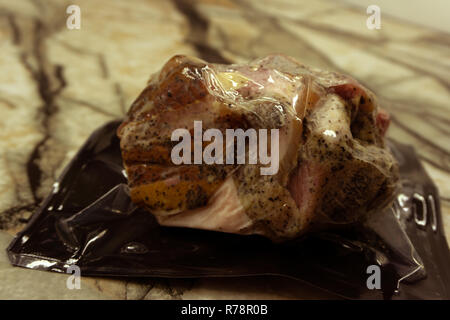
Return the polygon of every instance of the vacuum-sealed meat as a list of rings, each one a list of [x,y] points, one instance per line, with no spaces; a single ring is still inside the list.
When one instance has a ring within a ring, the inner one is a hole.
[[[387,204],[393,195],[398,177],[397,165],[392,155],[385,147],[383,139],[389,123],[389,114],[379,107],[373,93],[348,76],[307,67],[287,56],[273,55],[245,64],[222,65],[184,56],[176,56],[167,62],[160,72],[152,76],[144,90],[132,105],[125,120],[117,130],[133,202],[147,208],[157,219],[161,225],[196,228],[242,234],[260,234],[277,241],[296,237],[310,231],[325,228],[332,225],[353,223]]]

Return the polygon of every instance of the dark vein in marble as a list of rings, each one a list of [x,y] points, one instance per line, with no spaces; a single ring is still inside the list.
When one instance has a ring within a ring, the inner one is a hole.
[[[386,37],[382,36],[378,38],[368,38],[348,31],[319,24],[299,19],[295,19],[286,17],[285,19],[289,20],[291,22],[306,28],[326,34],[331,38],[339,37],[354,44],[357,42],[365,44],[364,49],[369,51],[375,55],[387,60],[395,64],[400,65],[408,69],[413,71],[419,75],[425,75],[434,79],[450,92],[450,80],[442,77],[421,67],[404,61],[388,54],[382,54],[378,51],[381,46],[389,41]],[[254,7],[249,5],[248,2],[243,1],[239,1],[240,4],[244,4],[254,10],[258,10]],[[437,41],[433,37],[432,40]],[[447,42],[443,41],[444,45]]]
[[[32,33],[32,47],[30,52],[25,51],[20,55],[22,63],[29,72],[37,87],[39,95],[42,101],[40,108],[42,118],[40,123],[43,133],[43,137],[36,145],[27,161],[26,167],[30,186],[33,197],[36,203],[40,203],[42,199],[38,194],[38,190],[41,184],[42,171],[38,163],[42,156],[42,149],[50,138],[50,118],[57,112],[58,108],[55,99],[64,88],[67,85],[63,75],[63,66],[56,65],[54,66],[48,64],[45,54],[45,39],[49,32],[41,20],[34,18]],[[35,67],[27,60],[31,58],[36,62]],[[52,81],[57,83],[55,90],[52,88]]]
[[[145,289],[147,290],[138,298],[135,300],[144,300],[145,298],[149,293],[155,286],[155,282],[151,282],[153,283],[150,283],[149,287]]]
[[[448,159],[450,156],[450,152],[442,148],[438,145],[429,139],[419,134],[415,131],[400,121],[393,115],[391,115],[392,122],[397,126],[421,142],[428,146],[431,146],[439,155],[440,159]],[[440,164],[435,161],[428,158],[422,155],[418,155],[421,159],[429,163],[439,169],[445,172],[450,173],[450,167]]]
[[[428,125],[433,127],[433,129],[438,131],[444,135],[450,136],[450,119],[447,119],[441,115],[437,115],[426,111],[423,107],[419,109],[415,108],[410,104],[406,105],[402,105],[396,104],[391,103],[390,106],[395,113],[399,112],[407,114],[411,114],[420,119],[427,120],[426,122]]]
[[[375,50],[372,48],[367,48],[370,52],[380,57],[393,63],[404,67],[414,72],[419,76],[427,76],[435,80],[439,83],[450,93],[450,83],[449,79],[445,79],[438,75],[417,65],[414,65],[410,63],[389,55],[385,54],[380,54],[379,49]]]
[[[123,93],[122,87],[121,87],[120,83],[116,82],[114,84],[114,91],[119,101],[119,105],[120,109],[122,115],[125,115],[127,111],[126,103],[125,101],[125,97]]]
[[[433,114],[423,113],[417,115],[432,125],[434,129],[435,129],[439,131],[444,135],[445,135],[450,138],[450,122],[448,119],[440,118],[440,117]]]
[[[431,108],[432,112],[436,112],[444,118],[450,119],[449,108],[437,104],[432,101],[424,102],[419,101],[411,99],[412,100],[408,100],[401,97],[400,98],[392,97],[385,96],[381,94],[378,94],[378,97],[385,99],[389,103],[391,103],[393,107],[399,108],[403,108],[403,110],[407,110],[404,108],[414,108],[420,110],[426,111],[427,107]]]
[[[29,212],[34,211],[37,207],[35,203],[29,203],[31,204],[27,204],[16,206],[14,206],[5,210],[1,212],[0,217],[0,230],[6,230],[10,228],[12,224],[16,224],[16,220],[17,221],[21,223],[25,223],[28,222],[28,219],[21,218],[17,219],[17,214],[24,211]]]
[[[212,63],[230,63],[230,61],[223,56],[218,49],[209,45],[207,39],[209,26],[209,22],[198,10],[194,2],[187,0],[172,0],[172,1],[179,12],[185,17],[189,24],[189,33],[186,39],[186,41],[194,47],[202,59]]]
[[[437,106],[431,105],[431,103],[427,104],[427,105],[415,102],[411,102],[399,101],[391,98],[387,98],[380,95],[378,95],[382,106],[388,106],[394,113],[403,114],[410,114],[418,118],[418,119],[427,120],[425,123],[430,126],[444,134],[450,134],[450,118],[447,117],[448,109]],[[448,147],[447,150],[450,150]]]
[[[435,33],[428,35],[424,36],[420,36],[420,37],[416,39],[416,43],[423,43],[427,46],[431,45],[435,45],[437,44],[444,48],[448,50],[450,49],[450,36],[449,34],[439,33]]]
[[[183,292],[184,294],[185,289],[179,286],[175,285],[172,284],[173,280],[171,279],[162,279],[164,290],[173,300],[181,300],[182,298]]]
[[[13,14],[8,14],[7,16],[8,22],[10,26],[12,32],[12,36],[13,44],[18,45],[21,41],[21,35],[20,30],[16,22],[15,18]]]
[[[98,58],[98,62],[100,67],[101,73],[103,78],[106,79],[109,77],[109,71],[104,55],[101,53],[99,53],[97,54]]]
[[[442,165],[431,159],[424,156],[420,154],[417,155],[419,159],[442,171],[449,173],[450,173],[450,172],[449,168]]]
[[[404,83],[409,81],[414,80],[414,77],[410,75],[406,75],[408,76],[404,76],[392,79],[387,79],[385,80],[381,83],[377,84],[377,88],[380,90]]]
[[[285,42],[293,45],[296,43],[300,43],[302,47],[322,65],[341,73],[345,73],[345,70],[342,69],[332,61],[329,57],[313,47],[309,42],[303,39],[296,34],[288,30],[280,23],[278,18],[267,13],[259,9],[247,1],[237,0],[233,0],[234,3],[242,8],[243,15],[249,24],[255,24],[256,20],[258,27],[263,29],[259,36],[254,42],[262,42],[262,41],[268,32],[273,32],[281,35],[285,35],[292,39],[290,42]],[[276,49],[280,44],[278,43],[271,43],[269,48],[273,48],[271,52],[279,51],[284,52],[286,48]],[[259,58],[259,53],[257,55],[251,58]]]
[[[9,108],[11,109],[15,109],[16,107],[16,105],[14,103],[3,97],[0,97],[0,102],[1,102]]]
[[[60,97],[61,100],[76,104],[82,107],[86,107],[95,112],[97,112],[110,117],[116,118],[120,115],[116,114],[115,114],[103,109],[100,107],[90,102],[79,99],[69,97],[62,95]]]
[[[339,37],[349,39],[363,43],[373,45],[377,45],[379,46],[388,42],[388,38],[380,34],[380,36],[376,38],[369,38],[359,34],[340,29],[318,24],[303,20],[289,18],[290,21],[305,28],[324,33],[331,33],[335,37]]]
[[[399,127],[407,132],[418,140],[429,146],[434,147],[435,151],[439,152],[441,156],[450,157],[450,152],[442,148],[434,142],[431,140],[419,134],[415,131],[406,125],[402,122],[398,120],[396,116],[392,115],[391,116],[392,122],[396,124]]]
[[[381,46],[389,41],[385,38],[374,38],[376,39],[369,38],[343,30],[302,20],[294,19],[289,19],[293,22],[306,28],[326,34],[332,37],[339,37],[351,42],[354,45],[356,41],[366,45],[362,49],[369,51],[374,55],[398,65],[402,66],[410,70],[419,75],[425,75],[434,79],[442,85],[446,89],[450,91],[450,81],[426,69],[402,60],[394,56],[388,55],[385,50],[383,55],[380,51],[380,46]]]
[[[450,67],[449,67],[444,63],[441,62],[446,60],[444,59],[440,60],[432,59],[428,58],[430,57],[423,57],[418,55],[413,52],[406,52],[400,51],[400,54],[416,61],[420,64],[426,64],[430,66],[432,66],[436,68],[439,68],[446,71],[446,72],[450,71]],[[414,42],[415,45],[417,45],[417,42]]]
[[[110,75],[109,69],[104,55],[103,53],[93,52],[84,48],[82,48],[72,45],[72,44],[65,41],[59,39],[55,39],[56,43],[57,42],[65,48],[79,55],[83,55],[90,56],[97,60],[98,65],[101,76],[104,79],[108,79]]]
[[[58,42],[67,49],[75,53],[88,56],[95,58],[98,64],[101,77],[104,79],[109,79],[110,73],[108,65],[105,57],[103,53],[93,52],[84,48],[78,47],[64,41],[59,40]],[[118,100],[119,110],[121,115],[126,114],[127,108],[126,104],[126,100],[123,92],[122,87],[119,82],[113,82],[113,91],[116,96]],[[95,111],[102,113],[108,116],[116,117],[120,115],[118,115],[107,111],[98,106],[83,100],[66,97],[64,97],[65,100],[69,100],[82,106],[90,108]]]

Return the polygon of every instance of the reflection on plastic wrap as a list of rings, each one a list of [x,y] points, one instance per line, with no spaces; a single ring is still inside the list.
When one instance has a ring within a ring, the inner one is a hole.
[[[437,190],[424,172],[411,148],[391,141],[390,146],[399,161],[402,185],[393,206],[375,215],[363,225],[355,225],[339,231],[319,233],[281,244],[275,244],[261,236],[245,236],[193,229],[160,227],[151,214],[135,206],[129,199],[129,192],[121,163],[119,144],[115,134],[119,122],[112,122],[96,131],[65,170],[53,191],[35,214],[27,227],[13,240],[8,249],[9,258],[14,265],[35,269],[65,272],[70,265],[75,264],[81,268],[82,275],[146,277],[209,277],[263,275],[279,275],[300,280],[347,298],[450,298],[450,256],[443,232]],[[382,273],[382,290],[369,290],[366,285],[368,265],[380,265]]]

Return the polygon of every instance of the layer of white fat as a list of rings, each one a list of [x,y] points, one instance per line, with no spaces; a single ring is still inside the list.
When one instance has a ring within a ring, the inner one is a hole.
[[[352,134],[350,128],[350,115],[345,102],[341,97],[335,94],[329,94],[323,98],[318,104],[319,104],[310,120],[313,124],[312,126],[317,135],[322,137],[326,144],[332,145],[337,143],[341,143],[344,136],[352,139]]]
[[[209,200],[208,204],[203,207],[191,210],[184,211],[175,215],[161,216],[156,216],[160,225],[166,226],[194,228],[200,229],[233,233],[237,233],[246,228],[252,225],[252,220],[246,215],[245,211],[240,202],[234,182],[232,177],[228,177]]]

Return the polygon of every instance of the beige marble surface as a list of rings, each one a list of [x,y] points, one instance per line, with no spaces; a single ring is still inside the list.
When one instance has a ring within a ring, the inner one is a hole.
[[[149,76],[174,54],[191,54],[213,62],[246,61],[269,53],[280,52],[293,56],[306,64],[351,74],[375,92],[393,117],[389,135],[402,142],[414,145],[424,166],[440,190],[443,217],[446,233],[450,232],[450,35],[383,16],[381,30],[366,29],[366,11],[333,1],[279,0],[205,0],[194,2],[183,0],[161,1],[128,1],[84,0],[72,2],[33,0],[0,0],[0,165],[0,246],[5,248],[13,234],[22,229],[33,211],[48,193],[54,180],[93,130],[107,121],[121,117],[142,88]],[[277,278],[229,280],[212,279],[198,280],[149,280],[135,281],[83,278],[83,283],[88,287],[85,298],[143,299],[164,298],[200,299],[210,298],[326,298],[331,296],[303,285]],[[27,298],[40,297],[46,279],[57,286],[65,283],[65,277],[25,270],[16,271],[1,257],[0,264],[0,298],[20,298],[27,287]],[[66,7],[72,3],[79,4],[82,14],[80,31],[66,29]],[[79,293],[67,293],[68,297],[79,297]]]

